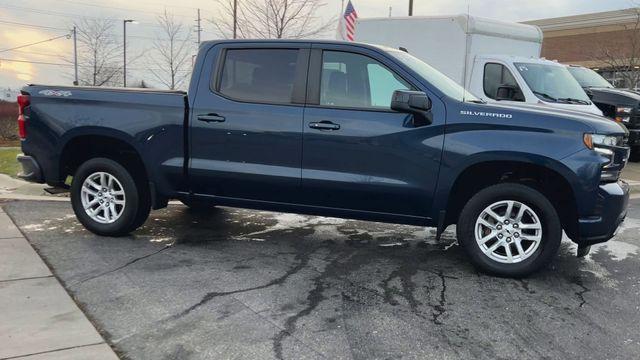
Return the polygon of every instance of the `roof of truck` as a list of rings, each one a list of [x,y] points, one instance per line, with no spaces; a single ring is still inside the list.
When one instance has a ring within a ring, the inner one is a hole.
[[[259,43],[272,44],[295,43],[327,44],[357,46],[388,51],[389,50],[399,50],[396,49],[380,45],[357,42],[353,42],[338,40],[316,39],[225,39],[221,40],[210,40],[201,42],[204,45],[213,45],[221,43],[245,43],[250,44]]]
[[[476,58],[483,59],[495,59],[508,60],[512,62],[524,63],[529,62],[542,63],[550,65],[565,66],[564,64],[561,64],[555,61],[550,60],[543,58],[534,57],[518,56],[514,55],[494,54],[484,54],[482,55],[477,55]]]

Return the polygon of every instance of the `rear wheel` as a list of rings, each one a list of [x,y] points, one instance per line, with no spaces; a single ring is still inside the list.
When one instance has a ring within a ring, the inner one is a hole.
[[[473,264],[482,270],[497,275],[511,277],[520,277],[525,276],[547,265],[557,253],[562,235],[562,230],[558,215],[553,206],[545,196],[533,188],[518,184],[498,184],[482,190],[472,197],[461,212],[457,228],[458,241],[469,256]]]
[[[120,164],[110,159],[104,158],[95,158],[85,162],[79,167],[74,176],[71,188],[71,199],[74,212],[79,221],[90,231],[99,235],[108,236],[121,236],[129,233],[141,225],[149,215],[150,203],[148,192],[143,187],[143,181],[136,181],[132,175]]]

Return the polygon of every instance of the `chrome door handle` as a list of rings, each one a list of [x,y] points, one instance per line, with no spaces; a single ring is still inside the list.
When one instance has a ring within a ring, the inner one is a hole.
[[[217,115],[218,114],[201,114],[203,115],[198,115],[197,118],[199,121],[210,122],[223,122],[226,120],[225,117]]]
[[[310,122],[308,126],[313,129],[322,130],[339,130],[341,125],[333,123],[330,121],[321,121],[319,122]]]

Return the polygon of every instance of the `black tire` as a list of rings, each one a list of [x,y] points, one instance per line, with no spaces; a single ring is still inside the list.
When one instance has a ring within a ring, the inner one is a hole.
[[[562,227],[556,210],[547,198],[540,192],[530,187],[524,185],[511,183],[504,183],[491,186],[482,190],[473,196],[464,207],[460,215],[457,227],[457,234],[458,242],[467,254],[474,265],[482,271],[499,276],[519,278],[526,276],[546,266],[557,254],[562,238]],[[514,263],[505,263],[497,261],[491,258],[482,251],[475,237],[475,228],[478,218],[486,208],[495,203],[504,200],[514,200],[526,205],[535,212],[539,219],[542,227],[541,233],[542,237],[536,250],[524,260]]]
[[[90,231],[98,235],[105,236],[123,236],[128,234],[145,222],[150,210],[150,199],[148,191],[144,187],[144,179],[136,179],[121,165],[115,161],[105,158],[94,158],[87,161],[80,166],[75,173],[71,187],[71,201],[74,212],[79,221]],[[110,223],[102,223],[93,219],[85,210],[82,201],[82,197],[81,193],[83,184],[87,178],[97,172],[104,172],[109,174],[116,178],[120,183],[125,196],[125,204],[121,214],[116,220]]]

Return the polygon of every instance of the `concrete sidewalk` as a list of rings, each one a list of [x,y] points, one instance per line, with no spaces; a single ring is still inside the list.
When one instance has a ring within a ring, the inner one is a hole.
[[[79,359],[114,360],[118,358],[60,284],[10,219],[0,207],[0,359],[28,359],[32,360]]]

